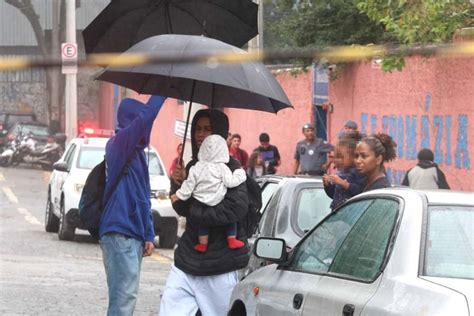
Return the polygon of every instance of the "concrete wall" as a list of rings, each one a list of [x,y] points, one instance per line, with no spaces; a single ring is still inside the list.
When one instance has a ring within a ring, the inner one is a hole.
[[[456,59],[426,59],[419,57],[408,58],[406,67],[402,72],[384,73],[371,62],[357,63],[346,66],[341,76],[330,85],[329,99],[334,106],[334,111],[331,115],[330,133],[332,140],[347,119],[353,119],[358,122],[362,131],[368,134],[383,131],[391,135],[397,142],[398,160],[388,165],[388,171],[393,183],[400,183],[406,170],[415,165],[417,152],[423,148],[431,148],[435,154],[435,160],[446,174],[448,182],[454,189],[474,191],[473,169],[474,149],[472,128],[474,108],[474,58]]]
[[[328,115],[328,139],[334,143],[345,121],[349,119],[355,120],[363,131],[369,134],[378,131],[384,131],[392,135],[398,144],[398,159],[387,166],[389,175],[393,183],[398,184],[407,170],[416,164],[416,154],[422,147],[429,147],[435,152],[436,160],[446,175],[449,183],[453,189],[474,191],[474,175],[472,167],[474,152],[472,127],[474,107],[474,59],[426,59],[414,57],[407,59],[407,67],[401,72],[385,73],[369,62],[357,63],[346,66],[337,80],[330,83],[329,101],[334,105],[334,111]],[[302,138],[301,127],[304,123],[314,121],[311,91],[312,77],[310,72],[294,76],[287,72],[282,72],[276,75],[278,80],[294,105],[294,109],[285,109],[276,114],[255,111],[226,108],[225,112],[229,115],[231,132],[242,134],[242,148],[250,153],[258,144],[258,135],[264,131],[269,133],[272,144],[279,147],[282,158],[282,165],[279,169],[279,173],[291,173],[293,169],[293,157],[295,145]],[[173,134],[175,119],[183,119],[183,106],[177,104],[177,100],[169,99],[159,115],[153,128],[152,143],[159,151],[168,168],[175,155],[176,146],[183,139]],[[139,96],[143,100],[147,100],[148,96]]]

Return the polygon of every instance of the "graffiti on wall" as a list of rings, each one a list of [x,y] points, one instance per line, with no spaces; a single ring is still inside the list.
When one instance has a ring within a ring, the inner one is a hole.
[[[430,148],[434,153],[435,162],[441,166],[453,166],[459,169],[471,169],[471,162],[469,154],[469,138],[468,140],[469,123],[467,114],[459,114],[455,116],[449,114],[443,115],[428,115],[432,95],[428,94],[426,98],[425,107],[425,113],[421,115],[410,115],[392,114],[384,115],[380,117],[374,114],[366,113],[362,113],[360,118],[361,132],[366,134],[379,132],[379,122],[383,132],[389,134],[397,143],[397,155],[399,159],[412,160],[416,160],[418,151],[423,148]],[[400,184],[402,180],[406,170],[387,169],[387,174],[395,184]],[[457,130],[453,130],[453,125],[457,125]],[[452,143],[453,137],[455,135],[455,143]]]

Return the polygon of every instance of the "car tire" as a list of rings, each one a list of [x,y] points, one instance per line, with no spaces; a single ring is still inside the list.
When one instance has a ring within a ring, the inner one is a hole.
[[[59,226],[59,218],[54,214],[53,209],[53,205],[51,201],[50,189],[49,191],[48,189],[48,194],[45,211],[45,228],[46,232],[58,232]]]
[[[161,217],[157,211],[152,211],[153,223],[155,234],[159,237],[158,242],[158,247],[163,248],[169,249],[173,249],[178,240],[178,222],[177,218],[173,217]]]
[[[62,201],[61,206],[59,222],[58,236],[59,240],[65,240],[70,241],[74,239],[75,233],[75,227],[71,227],[71,226],[67,221],[65,214],[64,201]]]

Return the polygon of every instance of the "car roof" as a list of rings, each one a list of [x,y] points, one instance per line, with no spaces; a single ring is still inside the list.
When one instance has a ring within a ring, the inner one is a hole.
[[[291,182],[299,182],[297,183],[306,182],[321,182],[322,184],[322,177],[317,176],[299,175],[275,175],[271,174],[273,175],[265,175],[258,178],[261,181],[271,181],[273,180],[277,182],[283,181],[283,180]]]
[[[107,143],[110,138],[104,137],[89,137],[85,138],[79,137],[80,138],[75,138],[70,141],[73,142],[77,144],[82,147],[101,148],[105,148],[105,147]],[[151,152],[155,152],[157,151],[153,148],[155,147],[150,146],[151,150]],[[148,147],[144,149],[146,151]]]
[[[470,192],[466,192],[445,190],[425,190],[421,191],[427,198],[429,204],[439,204],[460,205],[474,205],[474,193]]]

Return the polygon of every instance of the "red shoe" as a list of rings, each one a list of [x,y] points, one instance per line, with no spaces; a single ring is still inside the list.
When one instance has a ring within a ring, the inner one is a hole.
[[[203,253],[207,251],[208,245],[204,244],[198,244],[194,246],[194,248],[196,251],[201,252]]]
[[[245,243],[237,239],[235,238],[237,237],[229,237],[227,238],[228,246],[231,249],[237,249],[241,248],[245,246]]]

